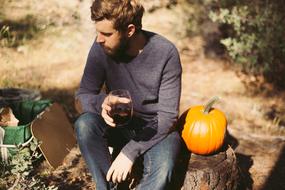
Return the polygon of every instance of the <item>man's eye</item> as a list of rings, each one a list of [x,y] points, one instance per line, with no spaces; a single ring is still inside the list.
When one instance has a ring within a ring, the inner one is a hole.
[[[105,36],[108,37],[112,35],[112,33],[103,33],[101,34]]]

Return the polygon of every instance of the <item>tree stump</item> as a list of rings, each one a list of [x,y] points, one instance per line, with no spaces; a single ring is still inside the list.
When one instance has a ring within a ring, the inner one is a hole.
[[[230,146],[225,150],[220,152],[213,155],[208,156],[204,156],[198,155],[192,153],[189,160],[188,167],[181,190],[232,190],[237,189],[238,181],[238,169],[235,155],[233,150]]]

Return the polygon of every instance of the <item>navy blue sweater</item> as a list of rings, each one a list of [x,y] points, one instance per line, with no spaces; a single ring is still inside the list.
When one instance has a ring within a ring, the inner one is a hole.
[[[179,55],[175,46],[169,41],[160,35],[145,31],[144,32],[147,37],[147,42],[142,52],[134,58],[115,60],[110,57],[106,54],[98,43],[94,42],[90,50],[79,89],[76,94],[76,98],[80,100],[84,112],[91,112],[101,114],[101,106],[109,91],[117,89],[125,89],[129,90],[133,101],[134,109],[134,117],[139,118],[144,121],[134,128],[141,128],[139,135],[128,142],[121,151],[130,159],[133,161],[139,156],[167,136],[171,128],[176,121],[178,116],[180,96],[181,94],[181,78],[182,70]],[[105,93],[101,90],[105,84]]]

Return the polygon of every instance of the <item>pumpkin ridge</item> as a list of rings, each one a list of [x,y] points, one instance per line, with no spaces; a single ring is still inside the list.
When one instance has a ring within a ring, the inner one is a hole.
[[[189,146],[192,146],[193,144],[193,140],[192,136],[195,126],[195,124],[194,126],[192,122],[189,126],[189,131],[187,135],[187,136],[190,140],[190,142]]]
[[[216,134],[214,130],[215,130],[215,128],[214,124],[212,120],[210,120],[209,123],[210,123],[209,127],[211,128],[210,137],[209,136],[210,145],[208,147],[207,153],[210,153],[211,152],[210,148],[214,146],[215,146],[215,142],[214,141],[216,138],[215,134],[216,136]]]
[[[195,152],[201,153],[199,151],[201,148],[201,144],[203,143],[198,143],[195,148]],[[195,126],[198,128],[199,132],[198,134],[201,134],[201,127],[202,129],[201,125],[201,121],[198,126]],[[198,135],[197,138],[198,139],[197,142],[201,142],[201,135]],[[202,148],[203,150],[203,147]]]
[[[213,145],[214,149],[212,150],[216,151],[218,148],[220,144],[220,134],[219,136],[221,129],[220,131],[219,120],[216,119],[214,129],[215,127],[215,144]],[[212,122],[214,122],[213,120]]]
[[[199,152],[199,149],[201,149],[201,144],[199,143],[197,144],[196,142],[200,142],[201,140],[201,136],[196,134],[201,134],[202,122],[200,120],[193,123],[193,128],[195,128],[194,132],[195,138],[195,142],[192,142],[194,143],[194,147],[195,153]],[[192,136],[193,138],[193,135]]]

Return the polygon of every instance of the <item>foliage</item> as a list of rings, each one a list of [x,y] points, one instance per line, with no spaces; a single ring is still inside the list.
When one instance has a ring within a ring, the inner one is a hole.
[[[192,0],[187,0],[186,2],[190,4],[190,6],[184,6],[185,12],[187,12],[188,18],[188,24],[187,22],[188,27],[187,31],[188,35],[192,35],[201,34],[202,30],[203,30],[201,26],[208,18],[207,12],[210,4],[208,1]]]
[[[53,186],[47,187],[43,181],[41,177],[35,174],[34,169],[33,163],[39,159],[42,155],[39,153],[38,148],[39,143],[34,139],[29,146],[19,148],[16,154],[11,157],[7,163],[0,161],[0,175],[1,179],[0,185],[0,189],[7,189],[8,186],[12,186],[9,188],[16,190],[28,189],[31,190],[56,190],[57,188]]]
[[[41,26],[33,15],[26,15],[24,18],[16,21],[12,20],[3,20],[3,22],[0,22],[0,47],[16,47],[25,43],[26,41],[31,39],[35,37],[37,33],[38,33],[42,30]]]
[[[234,1],[224,0],[219,3],[219,7],[215,10],[210,12],[209,16],[213,21],[231,26],[232,30],[228,31],[228,36],[220,41],[226,46],[226,47],[230,55],[236,63],[240,63],[245,72],[256,74],[262,74],[269,80],[280,86],[284,85],[285,68],[284,64],[285,56],[285,40],[284,36],[285,26],[284,20],[285,16],[284,7],[285,9],[285,3],[282,1],[272,0],[274,1],[251,1],[247,0],[239,1]]]

